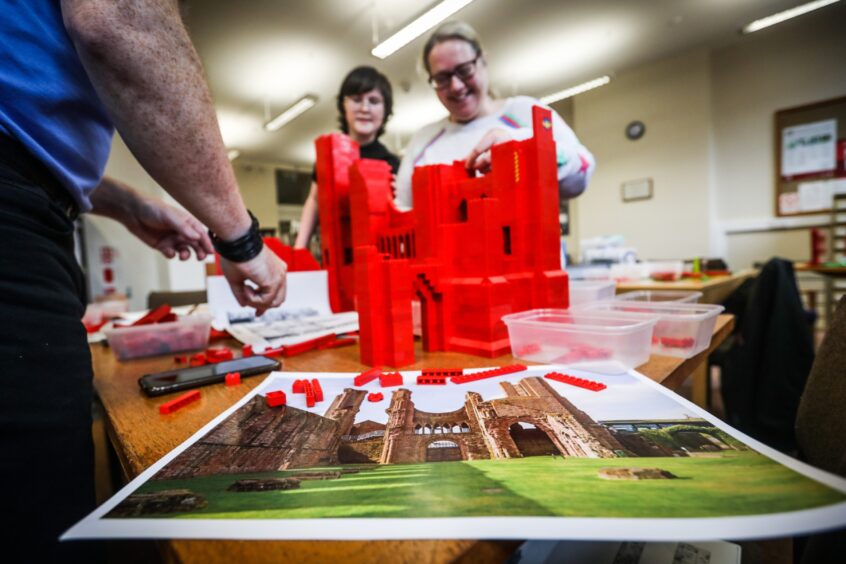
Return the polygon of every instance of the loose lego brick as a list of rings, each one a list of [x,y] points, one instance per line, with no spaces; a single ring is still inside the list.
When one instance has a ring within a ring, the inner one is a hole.
[[[312,379],[311,383],[312,389],[314,390],[315,402],[322,402],[324,398],[323,395],[323,391],[318,379]]]
[[[378,402],[383,400],[384,398],[383,394],[381,392],[377,392],[375,393],[371,393],[367,395],[367,397],[368,401],[373,402]]]
[[[292,386],[292,392],[295,393],[305,393],[305,385],[304,385],[306,381],[304,380],[296,379],[298,380],[295,380]]]
[[[270,407],[277,407],[286,405],[286,397],[285,392],[280,390],[266,393],[265,396],[266,404]]]
[[[251,345],[247,344],[245,344],[242,348],[242,357],[250,357],[254,355],[253,349]]]
[[[130,325],[132,326],[138,326],[158,323],[171,313],[171,306],[167,304],[164,304],[152,310],[142,317]]]
[[[398,372],[391,372],[389,373],[384,373],[379,376],[380,386],[384,388],[387,387],[399,386],[403,384],[403,380],[402,375]]]
[[[231,350],[225,347],[211,347],[206,350],[206,358],[209,363],[218,363],[224,361],[233,359],[233,354]]]
[[[188,358],[187,355],[178,355],[174,357],[174,361],[179,364],[184,364],[188,362]]]
[[[489,378],[522,371],[527,370],[526,366],[518,364],[514,364],[479,372],[452,377],[451,382],[456,384],[460,384]]]
[[[225,377],[225,386],[233,386],[240,385],[241,381],[241,377],[240,372],[234,372],[230,373],[227,373]]]
[[[180,409],[186,405],[195,401],[199,400],[201,395],[199,390],[191,390],[173,400],[160,405],[159,408],[160,414],[169,414]]]
[[[314,407],[315,403],[315,396],[314,391],[312,385],[308,380],[304,380],[303,385],[307,407]]]
[[[211,341],[223,339],[227,339],[231,337],[229,333],[225,330],[217,330],[212,327],[210,330],[209,337]]]
[[[204,353],[197,353],[192,355],[189,360],[189,364],[191,367],[202,366],[208,363],[207,359]]]
[[[313,350],[325,345],[327,345],[337,340],[335,334],[330,334],[297,344],[280,347],[281,353],[283,356],[287,357]]]
[[[584,388],[593,391],[600,391],[606,389],[607,386],[603,383],[581,378],[575,377],[571,375],[562,374],[557,372],[552,372],[545,375],[545,378],[571,385]]]
[[[662,346],[670,348],[690,348],[694,346],[695,340],[692,338],[681,338],[661,337],[660,340]]]
[[[431,376],[422,374],[417,377],[416,383],[419,385],[446,385],[447,381],[446,376]]]
[[[439,368],[435,368],[433,369],[423,369],[421,372],[421,376],[427,377],[444,378],[448,378],[463,375],[463,369]]]
[[[380,368],[375,367],[361,373],[354,378],[354,384],[356,387],[363,386],[381,376],[382,373]]]

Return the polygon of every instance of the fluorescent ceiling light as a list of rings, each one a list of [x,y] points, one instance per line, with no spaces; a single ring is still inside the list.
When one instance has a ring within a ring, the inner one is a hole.
[[[315,105],[317,101],[317,97],[313,95],[306,95],[299,100],[287,109],[271,120],[265,123],[264,128],[268,131],[275,131],[294,119]]]
[[[233,161],[239,157],[240,155],[240,151],[236,149],[230,149],[227,154],[229,161]]]
[[[816,0],[787,10],[786,10],[752,22],[742,29],[742,33],[746,34],[754,32],[796,17],[837,2],[840,0]]]
[[[548,105],[598,87],[606,84],[610,82],[610,77],[606,75],[601,77],[597,78],[575,86],[541,98],[541,102]]]
[[[380,59],[384,59],[449,17],[473,1],[474,0],[444,0],[439,3],[372,49],[371,54]]]

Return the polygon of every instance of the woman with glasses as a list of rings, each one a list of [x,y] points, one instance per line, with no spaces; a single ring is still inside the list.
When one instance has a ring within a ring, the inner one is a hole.
[[[396,175],[399,165],[399,159],[377,140],[384,132],[385,126],[392,113],[392,88],[387,78],[373,67],[361,66],[350,71],[343,81],[337,99],[337,105],[341,130],[360,145],[360,158],[383,160],[391,166],[392,172]],[[306,248],[317,225],[318,213],[316,170],[314,170],[310,192],[301,215],[299,229],[294,248]]]
[[[538,100],[524,95],[499,100],[490,95],[487,63],[478,37],[474,29],[462,22],[447,22],[438,28],[427,41],[423,51],[423,64],[429,76],[429,83],[449,114],[446,118],[423,128],[413,136],[405,152],[396,181],[396,197],[398,207],[409,210],[412,206],[412,176],[414,167],[433,164],[448,164],[463,159],[468,170],[486,173],[490,168],[490,148],[497,143],[513,140],[523,140],[532,136],[532,107],[538,105],[545,106]],[[593,156],[578,140],[570,128],[557,113],[553,111],[553,131],[557,152],[559,188],[562,197],[575,197],[584,190],[595,166]]]

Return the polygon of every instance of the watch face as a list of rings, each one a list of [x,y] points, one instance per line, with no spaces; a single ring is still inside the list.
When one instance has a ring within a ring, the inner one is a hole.
[[[631,140],[635,140],[640,139],[644,135],[645,131],[645,125],[640,121],[633,121],[626,126],[626,137]]]

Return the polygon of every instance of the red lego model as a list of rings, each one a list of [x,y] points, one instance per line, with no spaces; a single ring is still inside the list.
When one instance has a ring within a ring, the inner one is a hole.
[[[606,385],[602,383],[555,372],[545,374],[545,378],[594,391],[600,391],[606,389]]]
[[[280,390],[266,393],[265,396],[266,403],[268,407],[272,407],[285,406],[287,402],[285,392]]]
[[[195,401],[199,400],[201,395],[199,390],[192,390],[180,396],[175,399],[160,405],[159,408],[160,414],[169,414],[180,409],[186,405]]]
[[[382,375],[381,368],[375,367],[361,373],[354,378],[354,385],[357,387],[363,386],[372,381],[378,378]]]
[[[225,386],[233,386],[240,385],[241,381],[241,377],[240,372],[235,372],[231,373],[227,373],[225,377]]]
[[[371,393],[367,395],[367,397],[368,401],[373,402],[378,402],[383,400],[384,398],[383,394],[381,392],[377,392],[375,393]]]
[[[565,308],[569,305],[567,275],[560,267],[557,165],[550,110],[535,107],[533,115],[534,138],[509,142],[492,147],[492,172],[482,177],[469,177],[462,162],[416,168],[413,179],[414,210],[401,212],[392,204],[390,167],[382,161],[360,160],[358,146],[343,134],[322,135],[317,141],[317,171],[323,265],[328,270],[331,305],[336,312],[356,308],[359,314],[361,362],[371,365],[405,366],[414,362],[411,299],[416,296],[422,304],[423,348],[428,351],[458,351],[492,358],[510,352],[507,330],[501,319],[505,314],[536,308]]]
[[[382,373],[379,377],[380,386],[384,388],[388,387],[399,386],[403,384],[403,380],[402,375],[398,372],[390,372],[388,373]]]

